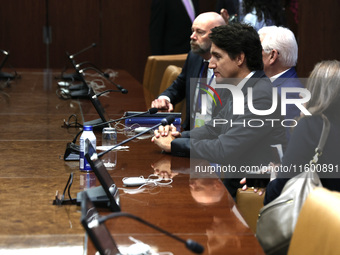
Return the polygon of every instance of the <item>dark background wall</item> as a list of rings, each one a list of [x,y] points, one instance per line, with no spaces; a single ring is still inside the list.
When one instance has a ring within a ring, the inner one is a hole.
[[[299,0],[299,12],[298,35],[299,52],[298,69],[298,74],[302,77],[307,77],[316,63],[322,60],[334,60],[332,59],[340,60],[340,1],[334,0]]]
[[[0,49],[8,50],[11,54],[9,61],[15,68],[27,67],[32,68],[63,68],[67,63],[65,52],[74,53],[94,43],[98,43],[96,47],[78,56],[76,61],[83,61],[88,60],[102,68],[125,69],[141,82],[147,56],[150,54],[148,31],[151,0],[4,0],[0,0]],[[311,0],[299,0],[299,24],[295,25],[287,8],[292,30],[296,33],[299,44],[299,56],[298,71],[301,77],[306,77],[313,67],[315,63],[323,59],[340,59],[340,37],[338,33],[340,2],[328,0],[321,1]],[[216,0],[200,0],[200,12],[214,10]],[[47,16],[51,32],[51,42],[48,46],[44,43],[43,28],[46,24]],[[46,57],[49,51],[49,58]],[[48,6],[48,16],[46,11]]]

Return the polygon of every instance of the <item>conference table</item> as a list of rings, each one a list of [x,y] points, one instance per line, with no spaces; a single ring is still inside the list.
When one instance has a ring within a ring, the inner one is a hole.
[[[81,210],[80,205],[53,205],[57,192],[61,194],[71,173],[73,173],[73,182],[70,191],[71,198],[75,198],[78,192],[100,185],[93,172],[80,172],[78,161],[64,161],[65,145],[72,141],[80,129],[74,126],[66,127],[65,122],[73,122],[76,118],[79,123],[99,118],[98,114],[88,98],[74,98],[64,99],[59,97],[58,86],[60,70],[22,69],[17,71],[21,77],[9,82],[0,81],[0,150],[1,154],[0,189],[0,254],[95,254],[96,251],[80,222]],[[163,152],[151,142],[150,135],[126,143],[127,149],[117,152],[117,166],[108,172],[119,189],[121,210],[135,215],[159,227],[184,239],[193,239],[205,247],[204,254],[265,254],[253,233],[246,224],[238,210],[234,201],[218,178],[210,176],[206,178],[195,177],[191,174],[190,159],[172,156]],[[185,248],[184,244],[147,226],[128,218],[115,218],[105,223],[123,255],[138,240],[149,245],[154,252],[170,252],[174,254],[194,254]],[[116,70],[114,81],[128,90],[128,94],[110,93],[99,98],[103,107],[112,120],[122,117],[126,111],[146,111],[142,85],[124,70]],[[140,190],[135,187],[123,187],[123,177],[148,177],[153,174],[162,177],[166,183],[171,178],[172,184],[161,186],[149,185]],[[122,122],[117,126],[119,143],[131,136]],[[95,130],[97,145],[101,145],[101,130]],[[100,215],[106,215],[112,212],[106,208],[97,208]],[[112,84],[106,84],[106,89],[113,89]],[[69,199],[66,191],[65,199]]]

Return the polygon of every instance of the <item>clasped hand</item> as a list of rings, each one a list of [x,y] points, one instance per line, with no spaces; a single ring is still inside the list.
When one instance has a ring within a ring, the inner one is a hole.
[[[276,173],[271,170],[277,165],[271,162],[268,166],[264,166],[260,171],[260,172],[265,173],[269,173],[271,174],[270,178],[270,182],[271,181],[276,178]],[[260,196],[264,194],[265,190],[265,187],[254,187],[254,193],[258,193]],[[242,190],[246,190],[248,188],[246,178],[243,178],[240,182],[240,184],[243,184]]]
[[[175,126],[171,124],[172,125],[160,126],[157,131],[156,129],[154,132],[154,135],[151,140],[151,141],[157,145],[163,150],[168,153],[171,152],[171,142],[176,138],[180,137],[181,135],[182,134],[178,131],[177,130]]]

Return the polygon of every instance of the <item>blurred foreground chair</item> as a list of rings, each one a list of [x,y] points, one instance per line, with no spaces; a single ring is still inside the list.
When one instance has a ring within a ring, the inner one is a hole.
[[[255,233],[256,233],[256,228],[258,216],[260,210],[263,206],[263,202],[265,194],[259,196],[258,193],[254,193],[254,189],[252,188],[248,188],[248,189],[244,191],[240,188],[237,190],[236,199],[236,205],[239,211],[251,230]]]
[[[173,65],[181,67],[184,65],[187,55],[188,54],[176,54],[174,55],[159,55],[149,56],[146,63],[144,73],[143,81],[144,95],[147,109],[151,107],[151,102],[158,97],[161,83],[165,70],[169,65]]]
[[[307,254],[310,255],[323,255],[321,254],[333,255],[340,254],[340,244],[339,240],[340,232],[340,193],[330,191],[324,188],[316,188],[308,197],[303,206],[300,212],[297,222],[290,244],[288,254],[293,255]]]

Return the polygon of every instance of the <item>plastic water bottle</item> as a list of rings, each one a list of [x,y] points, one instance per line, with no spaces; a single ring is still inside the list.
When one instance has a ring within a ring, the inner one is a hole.
[[[85,157],[85,155],[88,151],[88,149],[85,142],[88,138],[94,149],[96,149],[96,137],[94,133],[93,134],[93,130],[92,126],[84,126],[83,128],[83,132],[80,138],[80,154],[79,167],[81,171],[90,171],[92,170],[90,165],[87,161]]]

